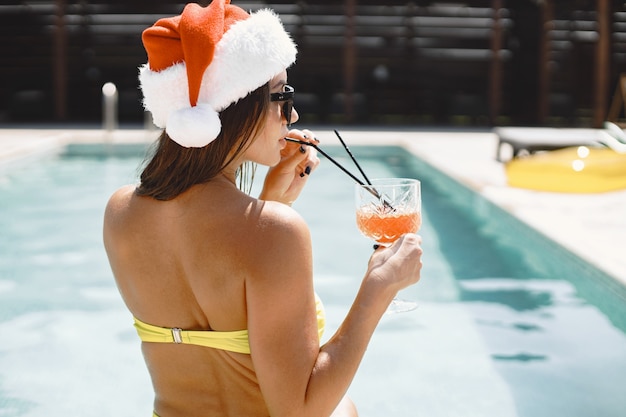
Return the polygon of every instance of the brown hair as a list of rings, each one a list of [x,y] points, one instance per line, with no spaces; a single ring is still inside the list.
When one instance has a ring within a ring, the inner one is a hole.
[[[205,183],[215,177],[249,145],[250,140],[263,127],[269,107],[269,84],[265,84],[220,112],[221,132],[214,141],[202,148],[185,148],[170,139],[165,130],[160,136],[155,149],[150,159],[140,175],[140,183],[136,191],[139,196],[149,196],[159,200],[170,200],[176,197],[194,185]]]

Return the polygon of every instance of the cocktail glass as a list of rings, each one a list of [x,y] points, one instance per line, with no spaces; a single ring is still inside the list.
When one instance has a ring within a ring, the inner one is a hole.
[[[380,179],[372,179],[371,184],[356,184],[356,219],[357,227],[363,235],[375,241],[378,246],[389,246],[404,234],[417,232],[421,225],[421,194],[420,181],[415,179],[399,178],[384,178]],[[386,313],[404,312],[413,310],[418,306],[415,302],[394,298]]]

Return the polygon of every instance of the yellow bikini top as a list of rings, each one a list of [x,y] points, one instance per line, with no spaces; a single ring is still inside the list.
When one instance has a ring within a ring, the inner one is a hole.
[[[151,325],[143,322],[134,317],[134,326],[142,342],[189,344],[218,349],[239,353],[250,354],[250,348],[248,334],[248,330],[226,331],[219,331],[203,330],[199,331],[191,330],[183,330],[179,328],[165,328]],[[316,293],[316,302],[318,334],[321,341],[325,326],[325,311],[322,303]]]

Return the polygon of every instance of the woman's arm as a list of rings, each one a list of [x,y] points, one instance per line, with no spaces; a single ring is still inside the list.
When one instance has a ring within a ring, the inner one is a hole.
[[[272,416],[329,416],[345,394],[357,370],[376,325],[397,291],[419,280],[421,250],[417,235],[406,235],[390,248],[377,250],[372,256],[366,273],[353,305],[343,323],[333,337],[323,347],[319,347],[313,290],[311,246],[308,228],[302,219],[288,207],[267,203],[259,229],[254,235],[253,241],[263,236],[255,245],[259,247],[250,258],[255,271],[246,282],[249,332],[252,358],[263,395]]]

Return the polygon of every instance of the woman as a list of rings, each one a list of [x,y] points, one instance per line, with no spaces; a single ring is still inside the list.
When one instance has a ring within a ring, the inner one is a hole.
[[[345,395],[373,332],[390,301],[399,290],[419,280],[421,249],[417,235],[406,235],[389,248],[375,250],[351,310],[336,333],[320,348],[323,311],[313,289],[310,233],[304,221],[290,206],[319,162],[314,150],[285,142],[285,136],[305,141],[315,140],[312,132],[287,129],[299,116],[292,107],[293,89],[287,85],[286,68],[295,61],[295,47],[275,14],[265,10],[250,15],[225,0],[214,0],[207,8],[188,4],[180,16],[161,20],[142,34],[149,61],[139,72],[145,107],[152,112],[155,124],[165,129],[152,157],[142,173],[140,185],[123,187],[111,197],[105,212],[104,243],[120,293],[133,316],[155,392],[154,414],[160,416],[357,416],[356,408]],[[236,186],[248,162],[270,166],[259,199],[251,197]]]

